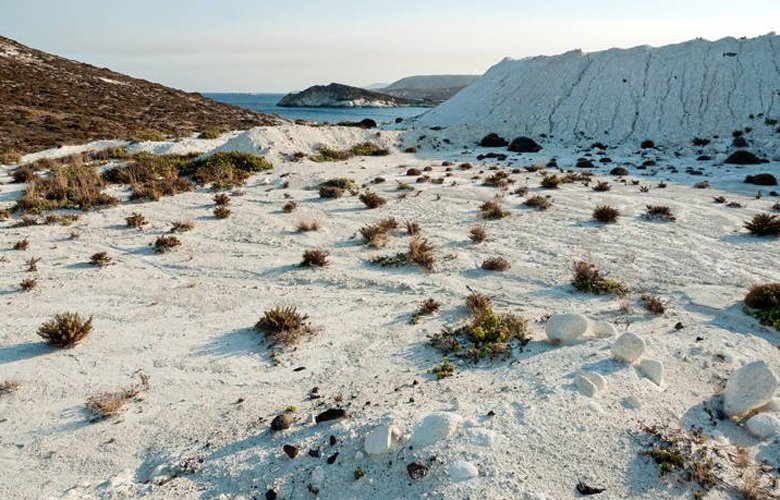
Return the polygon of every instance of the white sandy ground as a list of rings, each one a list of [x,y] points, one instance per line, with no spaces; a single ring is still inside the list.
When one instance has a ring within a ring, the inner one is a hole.
[[[741,182],[746,172],[778,171],[778,162],[745,169],[694,160],[696,153],[649,152],[659,158],[657,172],[631,169],[633,178],[654,188],[647,194],[604,175],[611,167],[642,159],[630,149],[607,151],[616,163],[597,169],[614,187],[602,194],[576,183],[551,192],[555,206],[543,213],[524,208],[519,196],[507,194],[503,202],[513,215],[487,224],[490,239],[482,245],[470,245],[466,235],[478,219],[478,206],[498,192],[470,179],[479,169],[458,171],[442,185],[412,184],[418,190],[399,200],[395,180],[406,181],[405,167],[434,165],[432,177],[444,176],[441,160],[465,161],[486,150],[451,148],[334,163],[285,162],[283,154],[312,150],[318,142],[345,147],[369,138],[390,145],[400,142],[400,132],[371,132],[354,129],[284,126],[228,135],[222,147],[267,152],[276,166],[272,173],[255,176],[232,202],[233,215],[223,222],[212,217],[212,192],[205,190],[83,214],[76,226],[82,238],[67,239],[73,227],[51,226],[14,228],[6,221],[0,230],[0,380],[19,380],[20,391],[0,398],[0,498],[65,497],[262,498],[270,487],[277,487],[281,498],[314,498],[307,488],[315,467],[325,471],[319,498],[535,498],[573,498],[578,479],[607,490],[597,498],[690,498],[690,488],[661,479],[632,436],[640,421],[703,426],[776,466],[780,465],[779,443],[755,440],[741,427],[722,421],[713,429],[703,409],[731,372],[748,361],[764,360],[780,375],[780,337],[741,312],[740,302],[750,284],[780,280],[779,240],[746,236],[741,222],[778,201]],[[463,319],[467,286],[493,296],[496,306],[536,320],[549,313],[578,311],[644,337],[650,354],[666,363],[666,383],[660,387],[609,356],[612,339],[589,340],[574,346],[554,347],[544,341],[543,325],[533,322],[534,341],[507,361],[458,366],[455,376],[439,381],[426,372],[442,359],[426,342],[426,335]],[[381,269],[365,262],[369,256],[404,250],[409,238],[398,231],[385,250],[369,250],[354,236],[360,227],[388,216],[420,222],[423,234],[436,244],[438,261],[433,273],[416,268]],[[359,457],[365,433],[391,417],[408,437],[416,421],[437,410],[455,411],[467,421],[454,436],[423,449],[402,448],[382,458]],[[265,309],[288,304],[298,306],[321,331],[318,335],[283,353],[276,367],[262,335],[251,328]],[[573,261],[585,258],[632,287],[633,313],[622,314],[615,298],[577,294],[569,283]],[[43,321],[64,310],[95,315],[93,335],[71,351],[44,346],[34,332]],[[88,396],[134,384],[138,369],[148,374],[151,388],[118,419],[92,423],[83,405]],[[387,206],[369,211],[354,197],[324,201],[310,188],[326,178],[343,176],[365,182],[382,175],[388,182],[371,187],[389,200]],[[148,244],[180,219],[193,219],[195,230],[180,235],[183,245],[168,255],[154,255]],[[595,400],[578,394],[572,380],[581,370],[597,371],[607,377],[608,389]],[[582,153],[560,148],[534,155],[513,155],[508,163],[520,167],[556,156],[565,168]],[[330,252],[331,266],[317,271],[297,267],[304,249],[323,248]],[[331,425],[310,423],[310,416],[335,405],[339,394],[351,418]],[[675,223],[648,222],[638,217],[647,203],[668,204],[679,218]],[[624,213],[617,224],[601,227],[589,221],[593,207],[606,202]],[[637,300],[640,292],[655,292],[667,301],[667,313],[659,318],[645,313]],[[461,483],[448,478],[446,466],[460,459],[476,464],[480,476]],[[20,293],[18,283],[26,277],[24,261],[41,256],[38,291]],[[428,296],[443,302],[443,312],[410,326],[411,312]],[[299,407],[292,430],[271,434],[268,422],[289,405]],[[483,258],[502,255],[513,264],[507,273],[490,273],[477,269]],[[411,482],[405,464],[434,457],[430,476]],[[108,251],[117,264],[99,270],[85,263],[97,251]],[[151,222],[143,231],[125,228],[124,218],[137,210]],[[663,173],[667,165],[702,167],[705,177]],[[314,233],[295,233],[296,221],[316,217],[324,228]],[[141,145],[159,152],[198,149],[197,140],[174,145]],[[538,192],[540,174],[523,172],[510,177]],[[0,190],[2,203],[12,203],[23,186],[6,184]],[[293,215],[281,212],[285,192],[301,205]],[[736,210],[711,202],[717,194],[747,206]],[[302,454],[292,461],[281,451],[284,444],[299,445]],[[29,237],[28,251],[11,251],[14,241]],[[692,189],[693,181],[710,180],[711,189]],[[309,457],[307,450],[322,445],[322,458]],[[352,475],[358,466],[367,474],[357,482]],[[315,386],[324,398],[312,400],[308,395]],[[642,404],[638,409],[626,402],[632,395]],[[668,177],[666,190],[653,186]],[[339,451],[335,464],[324,460]],[[332,434],[342,443],[328,446]],[[729,496],[715,490],[709,498]]]

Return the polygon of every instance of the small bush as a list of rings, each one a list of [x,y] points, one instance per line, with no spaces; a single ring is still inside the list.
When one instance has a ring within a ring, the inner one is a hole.
[[[101,267],[104,267],[112,264],[112,259],[107,252],[99,252],[92,255],[90,259],[90,264]]]
[[[414,236],[419,234],[421,230],[420,224],[416,222],[412,221],[406,221],[406,231],[408,235]]]
[[[437,376],[437,380],[440,380],[449,377],[453,375],[455,371],[455,365],[447,359],[447,356],[444,356],[442,363],[440,365],[436,366],[429,371]]]
[[[201,132],[198,136],[199,139],[216,139],[220,137],[224,133],[224,129],[219,127],[208,127]]]
[[[30,291],[36,288],[37,288],[38,283],[36,279],[29,278],[21,281],[19,287],[24,291]]]
[[[538,210],[545,210],[551,207],[552,203],[546,198],[540,195],[533,195],[525,200],[524,204],[529,207],[534,208]]]
[[[318,231],[321,227],[320,222],[312,219],[313,220],[301,220],[297,222],[296,228],[298,232],[303,232]]]
[[[308,321],[308,316],[300,314],[295,306],[278,307],[265,311],[263,317],[256,323],[255,328],[264,333],[267,339],[271,342],[285,345],[297,343],[301,336],[316,333]]]
[[[746,313],[758,319],[762,324],[771,326],[780,332],[780,283],[766,283],[768,284],[755,285],[751,287],[744,300]]]
[[[374,192],[371,191],[367,191],[359,196],[360,201],[364,203],[368,208],[372,209],[380,207],[386,204],[387,200]]]
[[[336,199],[342,197],[344,193],[344,190],[338,187],[332,186],[319,186],[319,197],[322,198]]]
[[[298,205],[295,201],[287,201],[282,207],[282,211],[285,213],[291,213],[295,211],[297,209]]]
[[[424,316],[432,315],[439,311],[441,304],[433,298],[428,298],[419,305],[417,311],[413,315],[410,321],[411,324],[415,324],[419,323],[421,317]]]
[[[137,212],[133,212],[131,215],[125,218],[126,223],[127,227],[131,228],[142,229],[144,225],[149,224],[145,217],[141,214]]]
[[[772,236],[776,237],[780,236],[780,219],[777,215],[766,213],[758,213],[760,214],[755,214],[751,220],[744,223],[744,226],[752,235],[761,237],[766,236]]]
[[[390,154],[390,151],[375,144],[370,142],[363,142],[365,143],[358,144],[354,146],[349,150],[352,155],[357,156],[386,156]]]
[[[609,191],[611,190],[611,186],[608,182],[604,181],[600,181],[593,187],[593,191],[600,192],[604,192]]]
[[[118,204],[119,200],[102,192],[106,184],[96,170],[90,167],[80,166],[66,166],[52,170],[46,178],[37,178],[29,183],[22,196],[15,205],[14,210],[32,213],[40,213],[46,210],[69,208],[86,210],[92,208],[109,206]]]
[[[511,268],[511,263],[502,257],[491,257],[482,262],[481,267],[483,270],[492,271],[497,271],[502,272],[507,270]]]
[[[186,220],[188,221],[174,221],[171,228],[170,232],[175,233],[179,233],[191,231],[194,227],[194,222]]]
[[[221,151],[211,155],[190,161],[181,169],[181,175],[190,177],[199,185],[213,184],[214,189],[226,189],[244,184],[251,174],[274,169],[273,165],[262,156],[235,151]]]
[[[472,243],[480,243],[486,240],[487,232],[485,226],[481,224],[478,224],[471,229],[469,234],[469,238]]]
[[[562,179],[555,174],[549,175],[544,175],[541,182],[541,187],[548,189],[558,189],[559,185],[563,183]]]
[[[592,215],[595,220],[602,223],[612,223],[616,222],[620,214],[619,210],[613,207],[606,205],[602,205],[595,208]]]
[[[7,380],[0,383],[0,396],[4,396],[16,392],[22,385],[18,382],[13,380]]]
[[[510,215],[508,211],[504,210],[497,199],[484,202],[480,207],[480,213],[483,219],[499,219],[504,218]]]
[[[572,283],[576,289],[586,293],[590,293],[598,295],[603,294],[614,294],[620,296],[625,296],[628,292],[628,288],[623,284],[619,282],[605,278],[600,272],[595,265],[584,261],[577,261],[574,266],[574,275]]]
[[[92,330],[92,316],[85,320],[77,313],[64,313],[56,315],[53,319],[42,324],[38,329],[37,334],[50,344],[59,347],[71,347],[76,345],[85,339]]]
[[[181,241],[177,237],[173,236],[159,236],[154,243],[154,248],[156,253],[160,254],[168,252],[174,248],[181,245]]]
[[[363,237],[364,243],[372,246],[375,248],[379,248],[383,247],[387,239],[387,233],[399,226],[397,222],[393,217],[388,217],[374,224],[363,226],[359,231]]]
[[[435,262],[434,249],[433,245],[425,238],[418,236],[412,238],[409,244],[409,261],[414,264],[416,264],[429,270],[432,270]]]
[[[230,197],[225,193],[219,193],[215,195],[213,199],[216,205],[221,206],[226,206],[230,204]]]
[[[13,247],[14,250],[18,250],[23,251],[28,249],[29,247],[29,239],[25,237],[25,238],[16,242]]]
[[[38,270],[38,264],[41,260],[41,258],[37,257],[31,257],[26,263],[28,267],[27,271],[30,272],[37,272]]]
[[[309,249],[304,251],[303,255],[303,259],[301,263],[301,267],[324,267],[328,265],[328,253],[324,251],[320,250],[313,250]]]
[[[647,219],[656,220],[675,221],[676,218],[668,206],[656,205],[646,205],[645,213],[643,216]]]
[[[218,205],[213,211],[214,216],[218,219],[224,219],[228,218],[231,214],[232,213],[230,209],[223,205]]]
[[[148,390],[148,379],[145,374],[141,373],[141,384],[135,385],[122,389],[117,392],[107,392],[88,398],[86,402],[86,407],[94,413],[93,421],[101,420],[119,415],[124,409],[127,402],[136,398],[142,390]]]
[[[665,310],[665,305],[657,295],[641,295],[641,299],[644,309],[657,315],[664,314]]]

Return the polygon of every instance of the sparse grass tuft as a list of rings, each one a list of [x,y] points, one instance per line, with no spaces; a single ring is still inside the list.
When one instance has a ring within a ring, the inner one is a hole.
[[[476,244],[483,242],[487,237],[487,233],[486,228],[483,224],[478,224],[471,229],[469,234],[469,238],[471,242]]]
[[[54,319],[44,322],[38,329],[37,334],[50,344],[59,347],[71,347],[76,345],[85,339],[92,330],[92,316],[85,320],[77,313],[69,313],[57,314]]]
[[[611,186],[608,182],[604,181],[600,181],[593,187],[593,191],[600,192],[604,192],[609,191],[611,190]]]
[[[538,210],[546,210],[552,206],[552,202],[547,198],[537,194],[530,197],[525,200],[524,204],[529,207],[534,208]]]
[[[315,334],[315,331],[308,321],[308,316],[300,314],[295,306],[278,307],[265,311],[263,317],[259,320],[255,326],[256,329],[262,331],[270,342],[284,345],[295,344],[303,335]]]
[[[500,219],[509,216],[509,212],[503,209],[497,198],[493,200],[485,201],[480,207],[480,213],[483,219]]]
[[[665,306],[660,297],[653,295],[646,294],[641,296],[641,299],[644,309],[657,315],[662,315],[665,311]]]
[[[628,288],[623,284],[619,282],[605,278],[600,272],[595,265],[584,261],[577,261],[574,266],[574,275],[572,283],[576,289],[586,293],[590,293],[598,295],[605,294],[614,294],[620,296],[625,296],[628,292]]]
[[[179,233],[191,231],[195,226],[194,222],[187,220],[183,221],[174,221],[171,228],[170,233]]]
[[[109,256],[107,252],[97,252],[91,256],[90,260],[90,264],[101,267],[109,266],[113,261],[111,257]]]
[[[215,195],[213,199],[216,205],[221,206],[226,206],[230,204],[230,196],[225,193],[219,193]]]
[[[337,199],[342,197],[344,193],[344,189],[334,186],[323,186],[325,185],[319,187],[319,198]]]
[[[658,205],[646,205],[645,213],[643,216],[647,219],[656,220],[675,221],[676,218],[668,206]]]
[[[762,324],[771,326],[780,332],[780,283],[768,283],[752,286],[744,299],[746,313],[758,319]]]
[[[295,211],[297,209],[298,205],[295,201],[287,201],[282,207],[282,211],[285,213],[291,213]]]
[[[29,239],[26,237],[16,242],[13,247],[14,250],[21,250],[19,251],[27,250],[29,247]]]
[[[130,216],[126,217],[125,219],[127,227],[139,229],[142,229],[144,225],[149,224],[145,217],[141,214],[137,212],[133,212]]]
[[[455,365],[448,360],[447,356],[444,356],[441,364],[436,366],[429,371],[437,376],[437,381],[454,375],[455,369]]]
[[[329,264],[328,259],[328,253],[324,251],[316,249],[316,250],[310,249],[304,251],[303,255],[303,259],[301,263],[301,267],[324,267]]]
[[[481,267],[483,270],[492,271],[497,271],[502,272],[507,270],[511,268],[510,262],[502,257],[492,257],[487,259],[482,262]]]
[[[0,383],[0,397],[11,394],[17,391],[21,387],[20,383],[14,380],[7,380]]]
[[[369,208],[372,209],[380,207],[386,204],[387,200],[376,193],[371,191],[367,191],[364,193],[360,194],[359,199],[362,202]]]
[[[547,174],[543,176],[541,183],[541,187],[548,189],[557,189],[564,181],[555,174]]]
[[[93,412],[94,416],[93,421],[96,421],[117,416],[124,410],[126,403],[138,397],[141,391],[148,390],[148,379],[145,374],[140,373],[141,383],[120,390],[116,392],[107,392],[88,398],[86,402],[86,407]]]
[[[393,217],[388,217],[376,223],[362,227],[359,231],[363,237],[364,243],[375,248],[383,248],[387,241],[387,234],[392,230],[398,227],[397,221]]]
[[[409,261],[414,264],[418,265],[432,271],[435,262],[434,247],[427,239],[419,236],[414,236],[409,244]]]
[[[30,272],[37,272],[38,270],[38,264],[41,260],[41,258],[37,257],[31,257],[26,263],[28,267],[27,271]]]
[[[230,209],[223,205],[218,205],[213,211],[214,216],[218,219],[224,219],[228,218],[231,214],[232,213]]]
[[[181,245],[181,241],[177,237],[173,236],[159,236],[154,243],[154,248],[156,253],[160,254],[168,252],[174,248]]]
[[[421,317],[424,316],[432,315],[439,311],[441,304],[436,300],[432,298],[426,298],[419,306],[417,310],[413,315],[410,321],[411,324],[415,324],[419,323]]]
[[[613,207],[606,205],[602,205],[595,208],[592,215],[595,220],[602,223],[615,223],[617,220],[620,214],[619,210]]]
[[[38,283],[36,279],[30,278],[28,278],[21,281],[19,287],[24,291],[30,291],[36,288],[37,288]]]
[[[297,232],[304,232],[317,231],[322,227],[319,221],[312,219],[310,220],[299,220],[296,225]]]
[[[421,229],[419,223],[412,221],[406,221],[406,228],[407,234],[412,236],[420,234]]]
[[[755,214],[751,220],[744,223],[744,226],[752,235],[760,237],[767,236],[772,236],[776,237],[780,236],[780,217],[777,215],[766,213],[758,213],[760,214]]]

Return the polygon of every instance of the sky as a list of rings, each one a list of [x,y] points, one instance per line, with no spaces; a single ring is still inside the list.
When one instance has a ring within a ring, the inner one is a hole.
[[[662,45],[696,38],[717,39],[726,36],[756,36],[780,30],[780,0],[644,0],[640,2],[603,0],[526,1],[522,0],[329,0],[0,0],[0,34],[41,50],[185,90],[204,92],[286,92],[332,82],[364,86],[417,74],[481,74],[502,59],[556,54],[575,49],[590,51],[640,45]]]

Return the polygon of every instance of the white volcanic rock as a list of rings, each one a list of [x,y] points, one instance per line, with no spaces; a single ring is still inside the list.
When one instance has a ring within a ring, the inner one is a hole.
[[[421,117],[418,123],[422,126],[471,127],[475,141],[489,131],[509,138],[523,135],[537,138],[543,133],[562,142],[602,140],[609,143],[650,139],[656,142],[686,143],[696,136],[728,135],[733,130],[743,128],[746,117],[752,114],[770,116],[778,112],[775,93],[780,76],[780,36],[772,34],[748,39],[724,38],[713,42],[701,39],[656,48],[645,46],[588,53],[576,50],[553,56],[530,57],[518,60],[505,59],[493,67],[481,78],[449,100]],[[774,134],[773,127],[759,127],[761,137]]]
[[[597,397],[606,387],[606,379],[601,374],[594,372],[587,372],[577,375],[575,378],[575,384],[580,392],[584,395],[590,397]]]
[[[451,464],[448,469],[449,474],[453,481],[457,482],[471,479],[480,475],[476,465],[466,461],[458,461]]]
[[[391,424],[382,424],[375,428],[366,435],[364,442],[364,451],[370,456],[377,456],[387,453],[393,449],[400,439],[400,432],[397,427]]]
[[[632,364],[640,358],[644,352],[646,347],[644,340],[635,334],[628,332],[626,332],[617,339],[613,345],[611,351],[614,357],[627,363]]]
[[[723,392],[723,403],[726,414],[731,417],[737,417],[765,405],[771,401],[777,389],[778,381],[774,374],[764,361],[755,361],[744,366],[732,373]]]
[[[410,441],[417,447],[424,447],[451,436],[459,427],[463,420],[461,416],[457,414],[449,412],[434,412],[424,417],[415,427]]]
[[[570,313],[564,313],[551,316],[548,320],[545,326],[545,331],[549,340],[553,343],[558,344],[565,344],[573,342],[583,335],[588,331],[589,323],[588,319],[584,316],[580,314]]]
[[[659,360],[646,358],[640,361],[638,365],[640,372],[657,385],[659,386],[663,384],[665,379],[665,371],[664,364]]]
[[[617,331],[615,327],[612,323],[605,321],[592,321],[590,325],[590,331],[593,336],[599,338],[603,338],[612,337],[616,335]]]
[[[774,413],[760,413],[747,420],[746,425],[749,432],[756,437],[762,439],[770,439],[776,437],[780,432],[780,416]]]

